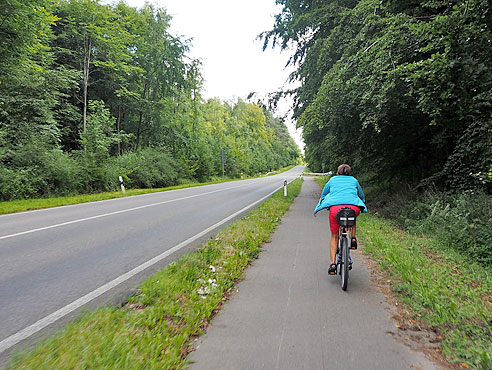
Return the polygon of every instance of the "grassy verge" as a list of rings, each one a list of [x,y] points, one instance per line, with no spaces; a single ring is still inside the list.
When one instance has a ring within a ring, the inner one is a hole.
[[[462,256],[445,246],[436,238],[416,235],[404,231],[393,223],[376,214],[365,214],[358,218],[358,234],[365,246],[363,251],[378,262],[382,270],[388,277],[392,290],[405,304],[408,322],[432,329],[438,333],[438,338],[442,338],[441,349],[444,356],[451,362],[463,368],[492,369],[492,275],[490,270],[478,264],[464,261]],[[317,182],[323,187],[328,178],[316,178]]]
[[[413,235],[399,229],[389,222],[381,219],[374,215],[363,215],[358,222],[358,233],[362,238],[365,246],[364,251],[378,261],[382,269],[390,277],[392,289],[405,303],[409,312],[409,320],[421,322],[435,330],[442,338],[441,347],[443,353],[448,360],[459,363],[465,368],[492,369],[492,276],[489,271],[477,264],[464,263],[457,254],[442,251],[436,241],[429,238]]]
[[[226,228],[196,252],[186,255],[146,280],[139,288],[139,294],[135,296],[122,308],[106,307],[94,312],[83,315],[53,338],[39,345],[31,352],[15,356],[7,369],[182,369],[186,364],[186,357],[190,350],[192,339],[201,333],[215,312],[221,305],[246,267],[259,254],[262,243],[266,242],[299,191],[303,180],[299,179],[289,185],[288,197],[283,197],[283,191],[277,192],[262,205],[245,217]]]
[[[20,200],[8,201],[0,202],[0,215],[4,214],[34,210],[61,206],[70,205],[96,201],[112,199],[145,194],[179,189],[200,186],[220,183],[232,181],[236,181],[239,179],[221,179],[219,180],[201,183],[192,183],[172,186],[164,188],[146,189],[127,189],[125,195],[120,191],[81,195],[58,197]],[[290,166],[280,169],[271,175],[287,171],[295,166]],[[255,177],[246,177],[249,178],[257,178]]]
[[[96,201],[132,196],[178,189],[198,186],[218,183],[224,181],[217,181],[215,182],[199,183],[185,184],[163,188],[149,189],[128,189],[124,195],[121,191],[81,195],[47,198],[31,199],[8,201],[0,202],[0,214],[12,213],[60,206],[77,204]]]
[[[281,169],[267,173],[266,176],[272,176],[280,173],[285,172],[295,167],[295,165],[292,165],[285,167]]]

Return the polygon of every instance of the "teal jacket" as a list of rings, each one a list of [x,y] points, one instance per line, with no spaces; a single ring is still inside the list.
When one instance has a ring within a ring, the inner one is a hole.
[[[323,209],[336,205],[343,205],[341,204],[354,205],[360,207],[362,212],[367,212],[367,208],[365,204],[365,197],[361,187],[357,179],[351,176],[338,175],[331,178],[324,187],[319,201],[315,209],[314,214],[315,214]]]

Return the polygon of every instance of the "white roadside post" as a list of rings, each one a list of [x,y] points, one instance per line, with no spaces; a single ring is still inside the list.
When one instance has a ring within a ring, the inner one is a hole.
[[[284,197],[288,196],[287,195],[287,179],[284,179]]]
[[[125,194],[125,188],[123,183],[123,179],[122,176],[119,176],[119,179],[121,186],[122,193]]]

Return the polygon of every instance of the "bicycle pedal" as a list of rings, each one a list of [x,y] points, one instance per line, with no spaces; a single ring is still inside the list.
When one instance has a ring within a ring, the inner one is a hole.
[[[355,250],[357,249],[357,240],[354,238],[352,238],[350,244],[350,249]]]

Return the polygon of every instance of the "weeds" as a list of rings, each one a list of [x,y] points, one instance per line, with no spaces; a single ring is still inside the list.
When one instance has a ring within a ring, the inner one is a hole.
[[[384,221],[373,215],[364,215],[358,219],[358,232],[365,244],[364,251],[376,259],[382,268],[391,278],[394,292],[405,302],[415,320],[421,320],[439,332],[443,339],[441,344],[443,353],[451,362],[458,362],[482,369],[490,369],[492,354],[492,295],[492,277],[488,270],[476,263],[464,264],[457,253],[443,253],[434,240],[409,234],[398,229],[388,221]]]

